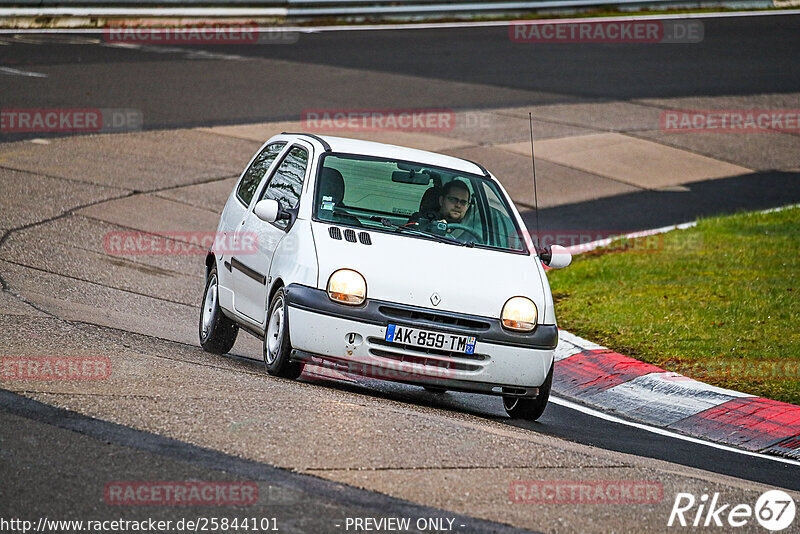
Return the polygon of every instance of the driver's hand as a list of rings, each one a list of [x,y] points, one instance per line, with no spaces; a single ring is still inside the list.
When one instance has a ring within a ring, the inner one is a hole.
[[[443,235],[448,232],[447,223],[445,219],[439,220],[431,220],[428,226],[428,231],[441,235]]]

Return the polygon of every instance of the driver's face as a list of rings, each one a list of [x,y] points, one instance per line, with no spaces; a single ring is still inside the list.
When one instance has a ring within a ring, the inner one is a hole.
[[[450,223],[457,223],[461,221],[466,213],[469,200],[469,193],[461,188],[453,188],[447,195],[441,196],[439,200],[440,204],[440,213],[445,220]]]

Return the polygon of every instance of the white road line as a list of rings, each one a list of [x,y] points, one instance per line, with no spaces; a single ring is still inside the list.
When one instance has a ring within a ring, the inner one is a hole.
[[[341,31],[370,31],[436,29],[510,26],[514,22],[523,21],[479,21],[357,25],[307,26],[268,26],[257,28],[256,31],[291,32],[302,32],[307,33]],[[800,15],[800,10],[752,11],[650,15],[639,15],[574,19],[531,19],[527,22],[540,24],[545,23],[557,24],[562,23],[572,23],[576,20],[583,22],[651,20],[748,17],[782,15]],[[244,16],[264,16],[263,9],[233,8],[158,8],[149,9],[130,8],[117,10],[113,15],[146,17],[163,16],[229,17]],[[109,15],[98,8],[47,8],[47,14],[44,8],[0,8],[0,17],[45,15],[54,16],[70,16]],[[77,29],[68,28],[56,29],[0,29],[0,34],[35,33],[101,33],[106,30],[99,28]]]
[[[216,8],[212,7],[202,8],[124,8],[114,7],[110,8],[98,7],[81,8],[77,7],[61,7],[41,8],[11,7],[9,8],[0,8],[0,17],[10,17],[19,16],[23,17],[38,16],[73,16],[78,17],[101,16],[132,16],[153,17],[168,16],[201,17],[205,16],[210,17],[241,16],[286,17],[288,13],[288,8]]]
[[[320,32],[335,31],[368,30],[374,31],[387,30],[439,29],[454,28],[489,27],[509,26],[513,23],[526,22],[541,24],[546,23],[554,24],[565,23],[573,23],[577,20],[584,22],[613,21],[655,20],[678,19],[741,17],[772,15],[800,15],[800,10],[775,11],[751,11],[729,12],[650,15],[638,15],[607,17],[596,17],[576,19],[533,19],[525,20],[457,22],[388,24],[362,25],[351,26],[347,25],[310,27],[299,26],[295,27],[286,27],[284,31],[296,31],[311,30]]]
[[[711,447],[730,452],[788,464],[796,466],[800,466],[800,461],[748,451],[676,433],[668,430],[630,421],[610,415],[556,396],[550,396],[550,402],[571,409],[575,410],[590,416],[595,417],[612,422],[621,424],[656,434],[681,440]]]
[[[678,229],[687,229],[696,226],[698,222],[695,221],[653,229],[633,232],[632,233],[616,235],[591,242],[564,247],[573,255],[576,255],[593,250],[596,248],[606,246],[616,240],[625,239],[631,239],[651,236],[668,232]]]
[[[244,61],[256,59],[257,58],[232,54],[224,54],[195,49],[196,48],[184,48],[172,46],[165,46],[161,45],[103,42],[98,45],[113,48],[118,48],[136,50],[143,52],[169,54],[169,53],[182,54],[188,59],[215,60],[231,60]]]
[[[24,76],[29,77],[42,78],[46,78],[49,76],[46,74],[19,70],[7,67],[0,67],[0,73],[10,75]]]
[[[792,209],[800,208],[800,204],[792,204],[794,205],[790,205],[774,208],[769,209],[761,211],[760,213],[765,214],[780,212],[785,210]]]
[[[676,373],[663,372],[646,374],[596,393],[588,398],[586,403],[597,409],[658,427],[667,428],[672,424],[737,398],[754,397],[751,395],[716,387],[683,376]]]
[[[576,255],[593,250],[598,247],[605,246],[618,239],[631,239],[643,237],[647,237],[672,231],[678,229],[687,229],[697,226],[697,221],[692,221],[658,228],[633,232],[631,233],[612,236],[584,244],[572,245],[566,248],[572,255]],[[785,206],[763,210],[756,213],[766,214],[800,207],[799,203]],[[590,343],[586,340],[577,337],[581,342]],[[576,341],[572,344],[578,344]]]

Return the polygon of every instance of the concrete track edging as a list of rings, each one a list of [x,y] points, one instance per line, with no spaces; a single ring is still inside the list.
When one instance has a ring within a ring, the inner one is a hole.
[[[552,390],[561,396],[627,419],[755,452],[800,459],[800,406],[772,400],[714,386],[615,352],[610,349],[560,329]],[[683,224],[629,234],[625,238],[636,238],[693,226],[697,223]],[[612,237],[589,244],[570,247],[574,255],[611,243]],[[777,210],[799,207],[793,204]]]

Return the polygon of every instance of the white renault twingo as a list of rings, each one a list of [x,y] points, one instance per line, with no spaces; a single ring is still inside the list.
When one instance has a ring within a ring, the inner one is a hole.
[[[537,419],[548,401],[558,334],[551,293],[542,262],[556,268],[570,264],[570,254],[556,246],[538,254],[518,212],[500,183],[484,167],[469,161],[415,149],[335,137],[285,133],[271,138],[256,154],[232,191],[221,217],[218,232],[252,241],[253,247],[212,248],[206,258],[206,283],[199,329],[202,348],[220,354],[232,349],[239,327],[263,339],[263,357],[269,374],[297,379],[306,363],[422,386],[431,391],[457,390],[503,396],[505,410],[513,417]]]

